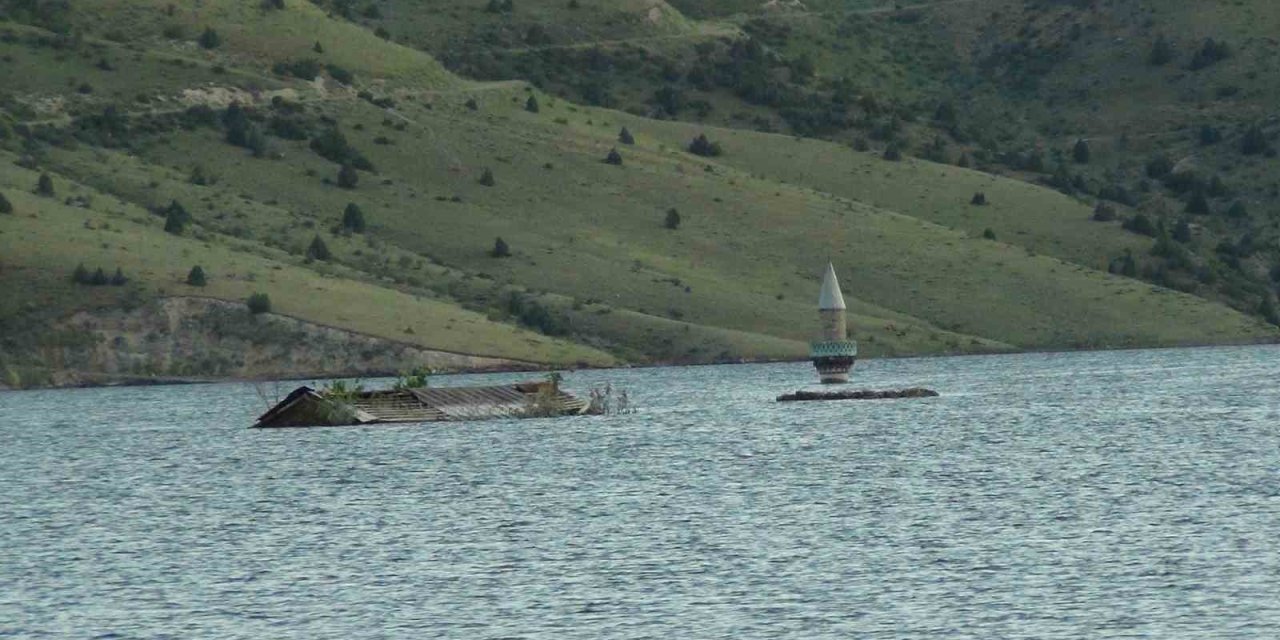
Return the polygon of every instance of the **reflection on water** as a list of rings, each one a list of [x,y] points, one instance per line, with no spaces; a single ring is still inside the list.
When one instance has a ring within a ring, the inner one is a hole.
[[[944,395],[930,400],[773,404],[774,395],[809,385],[814,373],[804,364],[573,372],[566,381],[577,392],[604,380],[629,389],[639,413],[599,418],[265,431],[245,429],[264,407],[248,385],[0,393],[0,483],[0,636],[288,638],[346,637],[551,638],[889,638],[1274,637],[1280,626],[1280,389],[1280,348],[1244,348],[925,359],[859,362],[854,379],[865,387],[929,386]],[[436,385],[517,379],[527,375],[437,377]]]

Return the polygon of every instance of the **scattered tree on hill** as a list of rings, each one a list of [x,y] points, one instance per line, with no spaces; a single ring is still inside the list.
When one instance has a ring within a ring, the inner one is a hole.
[[[1192,237],[1189,221],[1184,218],[1179,221],[1172,234],[1172,239],[1180,243],[1185,244],[1191,241]]]
[[[251,151],[253,157],[258,158],[266,157],[268,153],[268,142],[261,128],[256,124],[251,124],[246,135],[245,147]]]
[[[1199,143],[1203,146],[1207,146],[1215,144],[1221,140],[1222,136],[1221,132],[1216,127],[1206,124],[1201,126],[1198,136]]]
[[[491,257],[500,258],[510,257],[511,254],[509,245],[500,237],[496,237],[493,247],[490,253]]]
[[[340,83],[346,85],[351,85],[354,81],[354,73],[345,68],[335,64],[330,64],[325,67],[331,78]]]
[[[1254,125],[1247,129],[1241,140],[1241,150],[1244,155],[1255,155],[1267,152],[1269,145],[1267,138],[1261,127]]]
[[[98,267],[90,277],[89,284],[93,286],[104,286],[108,284],[109,280],[106,274],[102,268]]]
[[[1147,176],[1154,179],[1160,179],[1172,172],[1173,168],[1173,162],[1166,154],[1158,154],[1149,159],[1145,167]]]
[[[122,286],[127,284],[128,280],[123,273],[121,268],[118,266],[116,271],[110,279],[110,285],[115,286]]]
[[[988,228],[984,229],[983,236],[985,239],[992,240],[996,240],[996,235],[992,228]]]
[[[1189,69],[1194,71],[1206,68],[1231,56],[1231,49],[1227,43],[1215,41],[1213,38],[1206,38],[1199,49],[1194,55],[1188,67]]]
[[[1090,147],[1086,140],[1082,139],[1078,139],[1074,145],[1072,153],[1074,161],[1079,164],[1087,164],[1090,160],[1091,152]]]
[[[46,173],[44,173],[39,176],[35,192],[38,195],[45,197],[55,197],[55,190],[52,178]]]
[[[540,109],[539,103],[534,95],[530,95],[527,100],[525,104],[525,110],[532,113],[539,113]]]
[[[705,157],[713,157],[720,156],[723,152],[721,146],[717,143],[710,141],[705,134],[700,134],[689,143],[688,151],[693,154]]]
[[[635,141],[633,136],[625,126],[620,129],[618,140],[621,144],[629,145],[633,145]]]
[[[986,205],[988,202],[984,192],[977,192],[972,196],[970,203],[971,205],[982,206]]]
[[[86,285],[90,283],[90,273],[82,263],[77,265],[72,275],[72,280],[74,283]]]
[[[220,46],[222,40],[219,34],[211,27],[207,27],[198,39],[198,44],[205,49],[214,49]]]
[[[1126,249],[1125,254],[1122,259],[1119,271],[1121,275],[1132,278],[1137,276],[1137,265],[1131,251]]]
[[[366,228],[366,224],[364,215],[360,207],[355,203],[349,203],[344,210],[341,226],[343,230],[354,233],[363,233]]]
[[[956,162],[956,166],[962,168],[970,168],[972,163],[967,153],[962,153]]]
[[[200,287],[206,286],[207,282],[206,274],[205,273],[201,266],[195,264],[189,272],[186,279],[186,284],[191,286]]]
[[[384,27],[378,26],[374,32],[376,36],[382,39],[387,40],[391,40],[391,35],[389,31]]]
[[[1280,326],[1280,312],[1277,311],[1277,307],[1275,301],[1270,293],[1265,293],[1263,297],[1262,301],[1259,307],[1259,314],[1268,322],[1274,325]]]
[[[493,187],[496,183],[494,175],[490,168],[485,168],[478,181],[482,185],[488,187]]]
[[[620,166],[623,164],[623,158],[616,148],[613,148],[607,155],[604,162],[611,165]]]
[[[4,194],[0,191],[0,214],[11,214],[14,212],[14,208],[12,204]]]
[[[269,297],[266,293],[254,293],[249,296],[246,301],[247,307],[251,314],[256,315],[270,312],[272,307],[271,301]]]
[[[1138,213],[1125,221],[1122,225],[1123,228],[1131,232],[1152,237],[1156,236],[1156,227],[1144,213]]]
[[[1243,201],[1237,199],[1226,212],[1226,217],[1233,219],[1243,219],[1248,217],[1247,207]]]
[[[187,224],[192,218],[183,205],[174,199],[164,211],[165,218],[164,231],[174,235],[181,235]]]
[[[666,213],[664,223],[664,227],[671,230],[678,229],[681,223],[681,216],[676,208],[670,208]]]
[[[316,41],[313,46],[313,52],[320,54],[324,53],[324,48],[320,42]]]
[[[888,145],[883,153],[883,159],[895,162],[902,160],[902,151],[896,143],[892,143]]]
[[[356,189],[359,179],[358,171],[350,164],[343,164],[340,168],[337,177],[337,185],[342,188],[347,189]]]
[[[1162,66],[1170,62],[1173,58],[1173,49],[1171,45],[1163,35],[1159,35],[1153,44],[1148,57],[1148,63],[1154,66]]]
[[[1215,174],[1210,181],[1206,188],[1207,195],[1212,198],[1221,198],[1230,195],[1230,190],[1226,185],[1220,176]]]
[[[477,101],[473,98],[469,98],[465,103],[466,108],[472,111],[477,111],[479,107]]]
[[[1185,211],[1188,213],[1198,215],[1209,215],[1211,212],[1210,205],[1204,191],[1197,189],[1192,195],[1186,206]]]
[[[1110,204],[1103,202],[1098,202],[1092,216],[1092,220],[1100,222],[1107,222],[1115,220],[1117,216],[1115,208]]]
[[[305,257],[309,260],[329,261],[332,256],[327,246],[319,235],[315,235],[307,249]]]

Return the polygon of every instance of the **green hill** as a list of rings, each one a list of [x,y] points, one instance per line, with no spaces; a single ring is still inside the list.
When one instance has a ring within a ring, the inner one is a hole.
[[[1107,273],[1118,263],[1149,265],[1151,240],[1090,219],[1090,204],[1024,181],[907,157],[895,163],[836,142],[646,118],[611,109],[576,105],[518,82],[475,83],[454,77],[418,46],[508,20],[584,17],[562,44],[710,34],[725,23],[699,24],[662,3],[516,3],[512,12],[438,2],[409,13],[411,3],[379,2],[377,12],[288,0],[282,5],[205,0],[197,9],[167,9],[167,2],[72,3],[69,14],[41,14],[9,1],[0,31],[0,64],[15,71],[0,100],[5,120],[0,183],[15,212],[0,215],[1,368],[23,371],[24,384],[57,367],[46,347],[69,340],[63,320],[74,312],[130,308],[178,295],[239,301],[266,292],[274,311],[309,322],[423,348],[563,366],[633,362],[692,362],[803,357],[815,327],[816,276],[829,258],[841,269],[856,335],[868,355],[1218,343],[1276,339],[1276,328],[1215,301]],[[75,284],[72,274],[80,264],[127,276],[119,287]],[[211,276],[203,288],[184,284],[188,270],[199,263]],[[718,153],[694,155],[686,147],[704,133]],[[42,172],[52,179],[53,194],[35,194]],[[632,145],[618,141],[623,126],[635,137]],[[386,20],[404,31],[375,33]],[[988,204],[969,204],[980,191]],[[362,223],[349,222],[353,204]]]

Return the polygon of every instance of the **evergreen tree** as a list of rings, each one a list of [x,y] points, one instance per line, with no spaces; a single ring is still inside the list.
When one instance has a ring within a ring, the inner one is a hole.
[[[1131,278],[1137,276],[1137,264],[1130,250],[1126,250],[1125,256],[1123,257],[1121,269],[1121,274]]]
[[[353,203],[349,203],[344,210],[341,227],[345,230],[355,233],[363,233],[366,228],[366,224],[363,212],[357,204]]]
[[[1210,205],[1204,191],[1197,189],[1193,194],[1186,207],[1186,212],[1197,215],[1209,215],[1211,212]]]
[[[1171,45],[1163,35],[1159,35],[1154,43],[1148,57],[1149,64],[1156,66],[1162,66],[1170,62],[1173,57],[1173,50]]]
[[[103,286],[109,284],[109,279],[102,268],[98,267],[93,273],[89,280],[89,284],[93,286]]]
[[[207,282],[205,273],[201,266],[195,264],[190,271],[186,279],[186,284],[191,286],[200,287],[206,286]]]
[[[902,153],[897,143],[890,143],[883,153],[883,159],[895,162],[902,160]]]
[[[1216,143],[1220,141],[1222,136],[1221,132],[1216,128],[1210,125],[1206,124],[1200,128],[1199,135],[1199,143],[1203,146],[1208,146]]]
[[[466,108],[472,111],[477,111],[479,107],[477,101],[473,98],[469,98],[465,103]]]
[[[988,202],[984,192],[977,192],[972,196],[970,203],[972,205],[981,206],[985,206]]]
[[[254,293],[249,296],[246,303],[250,313],[256,315],[270,312],[272,307],[270,299],[268,295],[264,293]]]
[[[1259,307],[1259,314],[1268,322],[1274,325],[1280,326],[1280,312],[1277,311],[1277,307],[1273,298],[1268,292],[1263,297],[1262,301]]]
[[[116,271],[109,281],[112,286],[123,286],[129,281],[124,275],[121,268],[118,266]]]
[[[90,283],[90,274],[86,267],[82,263],[77,266],[73,272],[72,279],[74,283],[86,285]]]
[[[1241,150],[1244,155],[1252,155],[1263,154],[1268,150],[1269,146],[1266,136],[1261,127],[1254,125],[1247,129],[1241,140]]]
[[[1131,232],[1152,237],[1156,237],[1156,227],[1151,221],[1149,217],[1142,213],[1139,213],[1134,216],[1126,220],[1122,225],[1123,228]]]
[[[629,145],[633,145],[635,141],[633,136],[625,126],[619,131],[618,141],[622,144]]]
[[[493,187],[496,183],[493,172],[489,168],[485,168],[482,174],[478,181],[481,185],[488,187]]]
[[[616,148],[613,148],[607,155],[604,162],[611,165],[620,166],[623,164],[623,158]]]
[[[1104,202],[1098,202],[1093,213],[1092,218],[1094,221],[1103,222],[1107,222],[1115,220],[1117,216],[1115,208],[1111,205]]]
[[[535,95],[530,95],[527,100],[525,106],[525,110],[532,113],[539,113],[541,109]]]
[[[1234,219],[1242,219],[1247,217],[1248,215],[1247,207],[1243,201],[1237,200],[1231,206],[1226,213],[1227,217]]]
[[[198,40],[199,45],[205,49],[213,49],[219,47],[222,41],[220,35],[211,27],[207,27],[201,35]]]
[[[1079,164],[1086,164],[1090,161],[1091,151],[1088,143],[1083,139],[1078,139],[1073,149],[1072,153],[1074,161]]]
[[[260,127],[255,124],[251,124],[247,132],[244,146],[250,150],[254,158],[262,158],[267,155],[268,147],[267,140]]]
[[[164,231],[171,234],[178,235],[182,234],[186,225],[190,220],[190,215],[178,201],[173,200],[169,206],[164,210],[165,219]]]
[[[55,197],[55,188],[51,177],[46,173],[42,173],[39,178],[35,192],[38,195],[46,197]]]
[[[13,205],[4,194],[0,191],[0,214],[12,214],[14,211]]]
[[[713,157],[722,155],[722,149],[718,143],[711,142],[705,134],[701,134],[692,140],[688,147],[688,151],[696,155],[707,157]]]
[[[1172,235],[1172,239],[1180,243],[1186,244],[1191,241],[1192,236],[1190,226],[1186,219],[1181,219],[1175,227]]]
[[[316,41],[313,46],[313,51],[318,54],[324,53],[324,49],[322,45],[319,41]]]
[[[996,235],[993,229],[989,228],[984,229],[983,236],[985,239],[992,240],[996,240]]]
[[[337,180],[337,185],[342,188],[347,189],[355,189],[358,183],[359,177],[357,170],[349,163],[342,165],[338,173]]]
[[[676,208],[670,208],[666,214],[664,222],[664,227],[671,230],[678,229],[681,223],[681,216]]]
[[[500,237],[496,237],[493,248],[490,254],[492,257],[499,258],[509,257],[511,255],[509,245]]]
[[[329,261],[332,256],[327,246],[319,235],[315,235],[307,249],[305,257],[309,260]]]

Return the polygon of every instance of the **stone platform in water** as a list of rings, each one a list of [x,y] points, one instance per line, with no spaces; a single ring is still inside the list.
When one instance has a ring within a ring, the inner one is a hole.
[[[939,393],[930,389],[922,388],[911,388],[899,390],[863,390],[819,391],[799,391],[789,394],[784,394],[776,398],[777,402],[844,400],[871,400],[938,397]]]

